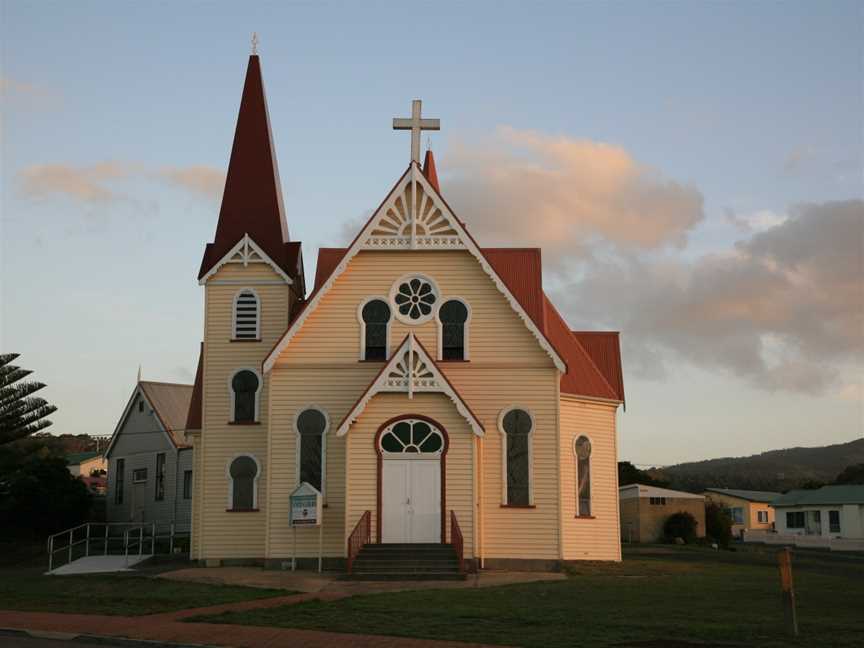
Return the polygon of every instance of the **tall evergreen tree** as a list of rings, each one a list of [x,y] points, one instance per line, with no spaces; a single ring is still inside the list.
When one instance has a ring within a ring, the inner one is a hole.
[[[14,353],[9,354],[0,354],[0,444],[8,443],[28,436],[51,425],[51,421],[45,418],[58,409],[41,398],[32,395],[46,386],[42,383],[33,381],[21,381],[33,372],[11,364],[20,354]]]

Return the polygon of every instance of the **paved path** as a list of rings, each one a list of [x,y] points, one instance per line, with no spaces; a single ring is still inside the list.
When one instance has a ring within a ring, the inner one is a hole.
[[[307,630],[221,624],[194,623],[184,622],[183,619],[202,614],[217,614],[228,610],[238,611],[292,604],[313,599],[336,600],[349,594],[320,592],[313,594],[301,594],[135,617],[11,611],[0,611],[0,628],[118,637],[211,646],[230,646],[236,648],[326,648],[334,646],[346,646],[364,648],[481,648],[482,644],[474,644],[381,636],[344,634]]]

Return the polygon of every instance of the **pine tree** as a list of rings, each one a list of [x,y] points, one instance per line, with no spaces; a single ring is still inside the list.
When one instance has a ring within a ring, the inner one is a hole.
[[[41,398],[32,395],[46,386],[42,383],[31,381],[19,382],[33,372],[11,364],[20,354],[0,354],[0,444],[8,443],[28,436],[51,425],[51,421],[44,418],[55,412],[57,408]]]

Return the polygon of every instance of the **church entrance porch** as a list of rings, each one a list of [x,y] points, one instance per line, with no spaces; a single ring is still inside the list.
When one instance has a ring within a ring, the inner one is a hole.
[[[390,420],[381,427],[377,436],[379,496],[377,537],[381,543],[439,543],[444,541],[446,530],[444,511],[445,458],[447,447],[447,437],[444,428],[428,417],[410,416]]]

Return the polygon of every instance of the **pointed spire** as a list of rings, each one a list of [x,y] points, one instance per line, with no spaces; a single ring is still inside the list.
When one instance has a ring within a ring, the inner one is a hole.
[[[249,59],[218,222],[213,244],[209,245],[203,261],[199,278],[211,268],[247,233],[278,265],[286,263],[286,244],[290,241],[281,192],[281,185],[262,78],[259,55],[253,54]],[[286,269],[292,276],[296,269]]]
[[[143,365],[139,364],[137,376],[137,382],[140,383],[142,379],[142,366]]]
[[[426,152],[422,172],[431,185],[440,193],[440,187],[435,164],[434,157],[432,150],[429,147]]]

